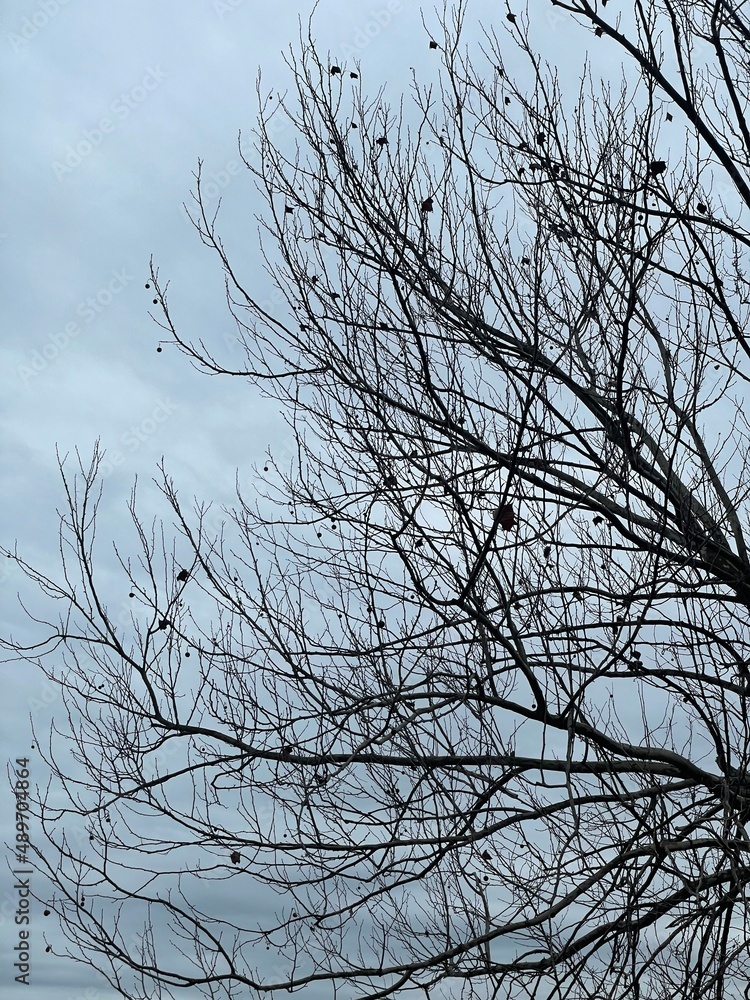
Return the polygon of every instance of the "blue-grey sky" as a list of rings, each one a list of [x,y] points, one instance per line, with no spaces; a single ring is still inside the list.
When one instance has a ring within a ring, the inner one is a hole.
[[[79,448],[85,459],[97,437],[108,452],[102,513],[104,535],[115,538],[127,519],[126,503],[135,475],[147,484],[161,457],[185,496],[227,503],[233,499],[236,469],[243,473],[287,433],[273,406],[246,382],[201,376],[174,350],[156,351],[160,332],[147,315],[152,301],[144,286],[151,254],[171,286],[172,314],[183,330],[209,339],[231,333],[219,267],[186,218],[182,203],[189,201],[198,157],[202,158],[206,194],[224,202],[218,225],[261,299],[272,291],[258,261],[255,213],[262,208],[251,177],[239,164],[237,133],[248,133],[256,120],[256,76],[262,67],[264,89],[284,90],[292,81],[280,54],[298,39],[298,16],[306,20],[312,5],[295,0],[133,0],[124,5],[83,0],[19,0],[0,11],[0,39],[3,94],[0,241],[2,268],[2,542],[15,541],[29,562],[56,573],[57,509],[64,503],[55,454]],[[313,27],[320,50],[343,62],[360,61],[365,89],[374,94],[384,83],[394,105],[411,84],[411,66],[422,79],[435,72],[418,4],[408,0],[319,0]],[[42,732],[60,707],[58,695],[31,666],[5,666],[0,710],[3,758],[30,757],[32,779],[44,784],[45,775],[31,748],[30,713]],[[44,954],[44,919],[35,907],[32,922],[32,987],[16,991],[30,1000],[104,1000],[112,994],[91,969]],[[560,75],[576,89],[586,36],[539,0],[529,13],[538,38],[548,41],[548,57],[567,56]],[[15,890],[5,869],[0,877],[0,987],[12,996]],[[0,565],[3,631],[34,638],[14,598],[17,581],[13,570]],[[498,3],[470,2],[466,41],[480,38],[473,24],[501,20]],[[0,829],[6,841],[12,833],[13,802],[5,785],[0,801]],[[434,12],[426,5],[424,15],[434,25]]]

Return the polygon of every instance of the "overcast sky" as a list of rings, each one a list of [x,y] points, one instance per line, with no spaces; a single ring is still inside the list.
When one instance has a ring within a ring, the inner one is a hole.
[[[261,208],[251,176],[238,166],[237,133],[250,131],[256,116],[256,74],[262,66],[265,89],[283,89],[292,82],[280,54],[297,40],[299,14],[306,20],[312,5],[293,0],[130,0],[127,4],[90,0],[20,0],[2,5],[0,35],[3,93],[1,246],[3,316],[2,363],[2,542],[17,542],[26,559],[56,575],[56,510],[63,500],[55,452],[79,448],[87,458],[97,437],[108,451],[103,514],[107,532],[116,537],[135,475],[148,482],[162,456],[184,496],[232,502],[236,469],[245,470],[286,432],[275,411],[248,383],[201,376],[174,350],[156,351],[160,332],[147,315],[152,301],[144,286],[152,253],[170,287],[174,317],[194,335],[230,333],[221,272],[187,220],[182,204],[189,199],[198,157],[203,159],[207,195],[224,199],[226,231],[248,274],[257,258],[255,213]],[[321,0],[313,24],[319,48],[342,62],[361,60],[363,83],[374,94],[384,83],[394,104],[410,84],[411,70],[434,74],[418,4],[407,0]],[[58,697],[29,666],[5,667],[0,708],[4,760],[30,755],[33,780],[45,782],[31,750],[29,713],[43,729]],[[32,922],[33,986],[16,990],[30,1000],[105,999],[111,995],[92,970],[45,955],[42,932],[48,930],[37,908]],[[548,3],[539,0],[530,12],[537,34],[546,36],[551,52],[570,54],[560,74],[576,88],[586,33],[558,21]],[[17,897],[8,871],[0,878],[0,988],[14,987],[11,950],[17,939],[12,919]],[[16,575],[2,565],[3,631],[33,636],[15,601]],[[475,0],[470,21],[501,19],[499,4]],[[12,832],[13,800],[4,788],[0,824],[5,842]],[[271,290],[259,268],[256,288],[261,298]],[[431,7],[424,8],[428,23],[436,23]]]

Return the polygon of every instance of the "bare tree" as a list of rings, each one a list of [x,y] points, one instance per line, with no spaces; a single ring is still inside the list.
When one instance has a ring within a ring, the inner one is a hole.
[[[242,493],[220,532],[206,506],[186,511],[166,471],[159,482],[177,524],[175,539],[132,514],[140,555],[117,557],[133,613],[119,626],[94,576],[98,453],[90,468],[63,469],[70,509],[62,523],[63,581],[55,582],[19,562],[67,610],[38,646],[19,650],[61,684],[70,721],[47,752],[55,781],[38,808],[50,843],[38,856],[57,886],[54,902],[74,956],[93,963],[128,998],[191,986],[211,998],[307,989],[306,995],[680,998],[741,996],[750,977],[748,645],[750,570],[747,547],[748,425],[742,388],[748,380],[748,233],[747,22],[739,4],[654,2],[611,14],[606,6],[574,0],[549,7],[637,73],[618,89],[586,73],[577,101],[565,93],[532,44],[526,15],[512,11],[467,54],[460,48],[465,7],[447,10],[424,50],[444,63],[434,87],[414,83],[413,103],[393,111],[381,93],[368,99],[359,66],[335,66],[318,54],[309,31],[289,60],[295,92],[262,104],[255,144],[239,146],[269,205],[261,224],[274,249],[263,256],[289,308],[274,316],[263,309],[226,253],[198,186],[192,221],[223,265],[244,363],[231,365],[218,346],[182,336],[155,267],[151,278],[164,334],[201,370],[252,378],[283,405],[292,445],[267,459],[254,500]]]

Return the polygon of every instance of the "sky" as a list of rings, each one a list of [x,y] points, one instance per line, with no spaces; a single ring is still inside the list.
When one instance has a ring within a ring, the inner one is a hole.
[[[264,90],[285,90],[292,81],[281,54],[298,40],[298,17],[306,21],[313,5],[292,0],[135,0],[124,5],[86,0],[16,0],[0,10],[0,71],[3,91],[0,237],[2,296],[2,464],[0,482],[3,545],[17,544],[26,560],[56,575],[57,510],[64,503],[56,455],[79,450],[86,460],[97,438],[105,449],[102,531],[115,538],[127,519],[127,501],[135,476],[147,487],[162,457],[184,496],[232,503],[237,469],[244,473],[287,434],[275,407],[243,380],[201,376],[173,348],[157,353],[160,332],[148,315],[152,300],[145,287],[151,255],[171,285],[171,304],[179,327],[192,335],[231,336],[220,267],[198,238],[185,213],[199,157],[203,160],[204,191],[214,203],[223,198],[219,226],[262,300],[273,291],[258,262],[256,213],[262,208],[251,177],[239,162],[236,135],[249,132],[256,120],[256,76],[262,67]],[[373,94],[383,85],[394,104],[409,88],[412,70],[433,72],[420,6],[410,0],[319,0],[312,28],[320,49],[346,65],[360,61],[363,81]],[[54,939],[35,903],[31,920],[31,987],[15,985],[12,951],[18,940],[14,917],[17,895],[10,870],[0,873],[0,990],[32,1000],[105,1000],[114,995],[92,969],[44,954],[44,932]],[[32,782],[44,783],[45,775],[31,748],[30,715],[42,732],[60,708],[57,692],[28,664],[5,664],[0,705],[0,741],[5,762],[28,758]],[[531,2],[531,24],[559,59],[559,72],[577,89],[585,34],[566,24],[545,0]],[[19,583],[13,570],[0,565],[3,634],[34,637],[15,597]],[[480,0],[470,3],[466,40],[479,39],[476,22],[491,23],[501,5]],[[7,784],[0,795],[0,832],[5,843],[12,834],[14,802]],[[437,23],[431,7],[423,8],[428,24]]]

